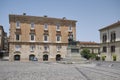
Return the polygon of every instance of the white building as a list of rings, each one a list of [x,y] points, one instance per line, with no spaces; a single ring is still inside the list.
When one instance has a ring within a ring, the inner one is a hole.
[[[105,57],[105,60],[108,61],[112,61],[116,58],[117,61],[120,61],[120,21],[117,22],[112,24],[99,30],[100,32],[100,46],[101,50],[100,48],[101,57]]]

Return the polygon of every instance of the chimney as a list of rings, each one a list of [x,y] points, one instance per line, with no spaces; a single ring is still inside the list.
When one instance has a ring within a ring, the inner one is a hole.
[[[63,17],[63,20],[66,20],[66,17]]]
[[[23,15],[26,15],[26,13],[23,13]]]
[[[47,15],[44,15],[44,17],[47,17]]]

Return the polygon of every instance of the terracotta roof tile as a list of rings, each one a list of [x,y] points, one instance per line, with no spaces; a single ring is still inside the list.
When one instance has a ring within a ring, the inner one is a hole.
[[[99,43],[88,41],[90,42],[80,41],[79,42],[80,44],[87,45],[99,45]]]

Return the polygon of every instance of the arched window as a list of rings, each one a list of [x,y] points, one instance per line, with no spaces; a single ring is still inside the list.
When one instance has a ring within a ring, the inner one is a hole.
[[[14,55],[14,61],[20,61],[20,55]]]
[[[60,61],[61,60],[61,56],[62,55],[58,54],[56,56],[56,61]]]
[[[48,61],[48,55],[46,54],[44,55],[43,56],[43,61]]]
[[[29,60],[32,61],[33,61],[35,57],[36,56],[32,54],[30,55],[29,56]]]

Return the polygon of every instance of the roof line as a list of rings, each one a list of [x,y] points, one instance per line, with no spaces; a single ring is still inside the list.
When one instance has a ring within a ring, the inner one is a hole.
[[[118,21],[114,23],[103,28],[99,29],[99,31],[109,28],[114,27],[112,26],[120,25],[120,21],[118,19]]]
[[[26,15],[22,15],[14,14],[10,14],[8,15],[15,16],[21,16],[32,17],[41,18],[39,17],[44,18],[54,19],[63,20],[72,21],[77,22],[77,20],[72,20],[64,18],[66,17],[61,18],[57,18],[45,16],[38,16]]]

